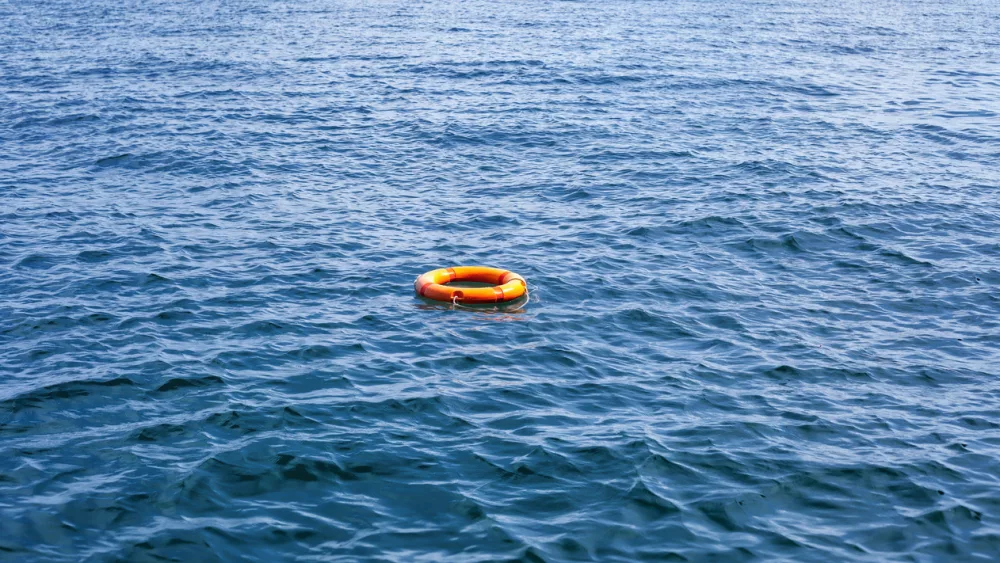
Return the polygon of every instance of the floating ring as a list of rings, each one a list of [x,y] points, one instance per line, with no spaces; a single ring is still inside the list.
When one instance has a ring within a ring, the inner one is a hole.
[[[508,302],[522,297],[527,292],[526,281],[521,276],[507,270],[480,266],[459,266],[451,268],[436,269],[419,276],[413,285],[417,294],[432,300],[456,303],[470,303],[475,304]],[[473,282],[493,284],[492,287],[450,287],[443,285],[454,281],[465,282]]]

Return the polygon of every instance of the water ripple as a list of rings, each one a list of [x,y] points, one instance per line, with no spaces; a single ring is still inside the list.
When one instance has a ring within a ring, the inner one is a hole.
[[[0,558],[21,561],[272,560],[503,561],[768,560],[1000,560],[999,463],[1000,272],[997,77],[996,6],[988,3],[826,4],[813,1],[405,3],[156,2],[123,6],[100,0],[0,5],[0,276]],[[499,264],[529,279],[529,299],[506,307],[463,310],[414,298],[412,279],[430,268],[459,263]]]

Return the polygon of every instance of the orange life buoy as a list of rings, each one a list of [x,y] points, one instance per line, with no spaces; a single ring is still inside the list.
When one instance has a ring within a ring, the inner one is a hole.
[[[508,302],[522,297],[527,291],[526,282],[521,276],[507,270],[480,266],[458,266],[451,268],[436,269],[419,276],[414,283],[415,290],[418,295],[438,301],[479,304]],[[490,287],[451,287],[443,285],[454,281],[487,283],[494,284]]]

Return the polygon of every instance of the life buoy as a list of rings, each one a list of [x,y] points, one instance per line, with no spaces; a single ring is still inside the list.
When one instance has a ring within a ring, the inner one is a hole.
[[[414,283],[415,290],[418,295],[434,300],[447,302],[475,304],[508,302],[522,297],[527,292],[526,281],[521,276],[507,270],[480,266],[456,266],[458,267],[436,269],[419,276]],[[451,287],[443,285],[454,281],[465,282],[474,282],[494,284],[490,287]]]

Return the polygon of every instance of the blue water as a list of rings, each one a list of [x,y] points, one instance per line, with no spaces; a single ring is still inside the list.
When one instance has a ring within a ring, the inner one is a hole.
[[[11,1],[0,5],[0,557],[12,561],[587,561],[947,561],[1000,558],[1000,4],[980,1],[469,1]],[[428,269],[461,264],[494,265],[526,276],[531,298],[519,306],[471,311],[415,299],[411,282]]]

